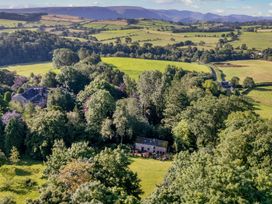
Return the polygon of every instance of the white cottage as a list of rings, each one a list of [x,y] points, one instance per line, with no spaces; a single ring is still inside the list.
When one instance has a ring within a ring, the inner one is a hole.
[[[139,137],[136,138],[135,146],[135,150],[137,150],[141,152],[147,152],[155,154],[163,154],[167,153],[167,149],[168,143],[167,141],[151,138]]]

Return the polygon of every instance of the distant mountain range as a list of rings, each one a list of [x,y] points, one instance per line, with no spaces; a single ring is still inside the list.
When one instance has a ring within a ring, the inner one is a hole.
[[[224,22],[247,22],[251,21],[272,20],[272,17],[259,17],[244,15],[232,15],[224,16],[216,14],[210,13],[203,14],[203,13],[184,10],[161,10],[147,9],[139,7],[117,6],[119,7],[58,7],[36,8],[14,9],[0,9],[0,12],[28,13],[45,13],[59,15],[68,15],[81,17],[90,19],[99,20],[115,19],[122,18],[126,19],[135,18],[140,18],[155,19],[171,21],[189,23],[199,21],[205,22],[209,21]]]

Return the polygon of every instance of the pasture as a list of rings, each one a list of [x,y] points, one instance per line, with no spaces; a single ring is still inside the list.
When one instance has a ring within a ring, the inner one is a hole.
[[[207,66],[194,63],[175,62],[169,61],[151,60],[128,58],[110,57],[106,57],[101,60],[105,63],[110,64],[127,74],[134,79],[138,79],[138,77],[142,72],[150,70],[158,70],[163,72],[168,65],[173,65],[188,71],[206,72],[210,72],[210,70]],[[18,65],[14,65],[1,68],[6,69],[15,72],[19,75],[29,77],[32,73],[36,75],[43,75],[50,71],[53,71],[57,73],[60,71],[58,69],[54,69],[51,62],[47,62],[45,63],[24,64]]]
[[[272,62],[259,60],[243,60],[239,61],[230,61],[222,63],[217,63],[216,66],[221,70],[222,70],[225,75],[225,80],[229,80],[234,76],[236,76],[240,78],[241,82],[248,76],[253,78],[256,82],[272,82]]]
[[[272,32],[243,32],[239,40],[232,43],[232,44],[235,48],[242,45],[242,44],[246,44],[249,48],[255,48],[259,50],[262,50],[267,48],[272,47]]]
[[[176,33],[144,29],[129,29],[127,30],[123,30],[105,31],[98,34],[94,35],[98,40],[103,42],[104,43],[115,42],[116,38],[120,38],[123,43],[125,42],[125,38],[128,37],[132,38],[132,41],[140,43],[141,45],[145,43],[151,43],[155,46],[164,46],[170,44],[174,44],[182,41],[186,41],[190,40],[195,43],[198,44],[201,42],[205,42],[205,45],[203,47],[207,49],[215,47],[222,33]]]
[[[87,28],[102,29],[117,30],[129,27],[126,20],[103,20],[99,21],[95,21],[82,24],[83,26],[83,27]]]
[[[53,68],[53,66],[51,62],[47,62],[47,63],[28,64],[17,65],[4,67],[3,68],[7,69],[7,70],[16,72],[19,75],[29,77],[31,74],[32,73],[36,75],[43,75],[52,70],[53,71],[58,71],[58,70]]]
[[[256,103],[256,112],[265,118],[272,119],[272,86],[267,86],[269,87],[260,87],[256,88],[249,93],[248,96],[252,98]]]
[[[127,74],[134,79],[138,79],[139,75],[144,71],[157,70],[162,72],[166,69],[167,65],[173,65],[188,71],[206,72],[210,72],[210,68],[205,65],[202,65],[194,63],[174,62],[170,61],[152,60],[141,59],[129,58],[109,57],[105,58],[101,58],[104,63],[110,64]]]
[[[24,204],[27,199],[36,199],[39,195],[39,187],[45,183],[45,179],[42,178],[43,173],[45,166],[41,163],[37,163],[29,161],[25,161],[18,165],[4,165],[0,167],[0,200],[5,197],[12,197],[16,200],[17,204]],[[141,179],[141,186],[144,192],[143,198],[150,194],[153,191],[157,184],[162,183],[163,179],[171,165],[171,161],[166,161],[164,162],[152,159],[132,158],[132,163],[130,166],[131,170],[137,173],[139,178]],[[29,180],[31,181],[32,185],[29,184]]]

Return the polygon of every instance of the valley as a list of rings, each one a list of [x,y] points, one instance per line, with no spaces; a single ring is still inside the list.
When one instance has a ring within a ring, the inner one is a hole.
[[[272,158],[271,150],[272,88],[272,18],[268,16],[228,15],[182,10],[149,9],[131,6],[114,6],[102,7],[98,6],[43,7],[10,9],[0,9],[0,85],[0,204],[86,203],[125,204],[190,203],[269,203],[272,199],[270,179]]]

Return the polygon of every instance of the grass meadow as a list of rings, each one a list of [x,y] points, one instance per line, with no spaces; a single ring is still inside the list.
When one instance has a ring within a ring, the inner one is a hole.
[[[19,165],[4,165],[0,167],[0,200],[5,197],[10,197],[15,199],[16,203],[21,204],[25,204],[27,199],[36,199],[39,195],[39,187],[46,182],[42,178],[44,167],[41,163],[25,162]]]
[[[174,62],[170,61],[152,60],[139,59],[129,58],[111,57],[102,58],[103,62],[110,64],[127,74],[134,79],[138,79],[138,77],[142,72],[150,70],[158,70],[163,72],[168,65],[174,65],[188,71],[206,72],[210,72],[210,70],[207,66],[194,63]],[[29,77],[32,73],[36,75],[43,75],[50,71],[53,71],[57,73],[60,71],[58,69],[54,69],[51,62],[47,62],[43,63],[25,64],[8,66],[3,68],[15,72],[19,75]]]
[[[130,29],[128,30],[117,30],[105,31],[98,34],[94,35],[98,40],[103,42],[105,43],[114,42],[118,37],[121,38],[121,41],[124,42],[126,37],[131,37],[133,42],[138,42],[141,44],[147,43],[151,43],[155,46],[164,46],[170,44],[174,44],[178,42],[190,40],[195,43],[197,44],[201,42],[205,42],[205,45],[203,47],[208,49],[210,48],[214,48],[216,45],[222,33],[175,33],[146,29]]]
[[[221,71],[222,70],[225,75],[226,80],[230,80],[233,76],[236,76],[240,78],[241,82],[248,76],[253,78],[256,82],[272,82],[272,62],[259,60],[243,60],[241,61],[230,61],[219,64],[217,64],[217,65]]]
[[[42,178],[45,166],[41,163],[37,163],[29,161],[25,161],[18,165],[4,165],[0,167],[0,200],[5,197],[11,197],[15,199],[18,204],[24,204],[27,199],[36,199],[39,195],[39,187],[43,185],[46,180]],[[163,179],[171,165],[171,161],[166,161],[164,162],[156,160],[148,159],[136,158],[132,158],[132,163],[130,167],[132,171],[137,173],[141,181],[141,186],[144,192],[143,198],[150,194],[154,189],[156,185],[162,183]]]
[[[7,69],[7,70],[16,72],[19,75],[28,77],[33,73],[36,75],[43,75],[50,71],[55,71],[57,72],[58,70],[53,68],[53,66],[51,62],[45,62],[47,63],[43,63],[27,64],[18,65],[3,67],[3,68]]]
[[[232,43],[234,47],[237,47],[243,44],[248,44],[246,45],[250,48],[255,48],[259,50],[262,50],[267,48],[272,47],[272,32],[245,32],[241,35],[239,40]]]
[[[188,71],[206,72],[210,72],[210,70],[208,66],[198,64],[194,63],[174,62],[170,61],[152,60],[141,59],[127,58],[112,57],[108,57],[106,58],[102,58],[102,61],[106,63],[110,64],[127,74],[134,79],[138,79],[139,76],[142,72],[150,70],[157,70],[162,72],[166,69],[167,65],[173,65]]]
[[[249,93],[248,96],[252,98],[256,103],[256,112],[265,118],[272,119],[272,86],[267,86],[269,87],[260,87],[256,88]]]

